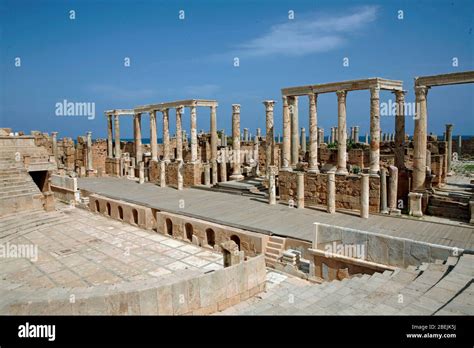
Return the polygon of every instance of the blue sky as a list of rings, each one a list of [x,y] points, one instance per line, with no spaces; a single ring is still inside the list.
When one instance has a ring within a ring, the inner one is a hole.
[[[403,81],[408,101],[414,101],[413,78],[417,76],[473,70],[473,1],[323,1],[319,0],[278,1],[218,0],[182,1],[17,1],[0,0],[0,126],[23,130],[59,131],[59,136],[76,137],[91,129],[94,137],[106,137],[106,125],[103,110],[117,108],[132,108],[139,105],[192,98],[218,99],[218,129],[231,130],[231,103],[241,103],[241,125],[255,131],[256,126],[265,129],[265,111],[262,100],[276,99],[275,117],[276,135],[281,131],[281,88],[300,85],[340,81],[378,76]],[[442,134],[446,123],[453,123],[457,134],[474,134],[473,84],[432,88],[429,93],[429,131]],[[361,135],[369,130],[369,91],[349,92],[347,99],[348,126],[361,125]],[[72,102],[95,102],[97,116],[91,121],[84,117],[59,117],[55,115],[55,104],[65,99]],[[335,94],[324,94],[318,98],[318,122],[328,135],[330,127],[337,124],[337,100]],[[198,108],[198,129],[209,129],[209,109]],[[300,100],[300,126],[308,126],[307,100]],[[122,120],[122,137],[132,137],[132,120]],[[393,131],[394,118],[382,117],[383,131]],[[149,136],[148,116],[143,117],[143,137]],[[390,92],[381,92],[381,102],[394,98]],[[407,132],[413,132],[413,120],[407,118]],[[69,19],[69,10],[75,10],[76,20]],[[125,57],[130,57],[130,67],[123,66]],[[234,57],[240,58],[240,67],[234,67]],[[342,66],[344,57],[349,58],[349,67]],[[21,59],[21,67],[14,67],[17,56]],[[184,10],[185,20],[179,19],[179,10]],[[451,65],[454,57],[458,59],[458,68]],[[294,10],[295,18],[290,20],[287,13]],[[403,20],[397,19],[399,9],[403,11]],[[189,118],[185,116],[184,127],[189,128]]]

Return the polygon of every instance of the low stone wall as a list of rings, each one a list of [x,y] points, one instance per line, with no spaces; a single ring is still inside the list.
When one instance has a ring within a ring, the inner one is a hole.
[[[360,198],[361,180],[359,175],[336,175],[336,208],[341,208],[353,210],[360,210]],[[304,193],[306,205],[327,205],[327,173],[321,173],[318,174],[305,172],[305,177],[304,182],[305,186]],[[292,198],[296,203],[297,187],[297,172],[279,171],[278,184],[280,199],[285,202]],[[369,179],[369,212],[379,212],[380,208],[380,178],[372,175]]]
[[[231,239],[239,245],[239,249],[244,251],[246,256],[253,256],[263,253],[265,241],[264,240],[264,235],[214,223],[176,214],[160,211],[155,211],[154,216],[156,216],[156,230],[163,234],[168,235],[191,242],[202,247],[212,248],[221,252],[220,244]]]
[[[264,256],[260,255],[236,265],[196,276],[194,272],[181,272],[180,277],[168,276],[150,280],[86,288],[56,288],[48,290],[43,289],[39,291],[17,291],[19,299],[27,299],[24,303],[19,300],[0,308],[0,314],[21,315],[164,315],[202,315],[211,314],[237,304],[265,290],[266,272]]]
[[[54,197],[58,199],[63,202],[69,203],[74,202],[78,202],[80,197],[80,193],[78,189],[77,182],[77,178],[74,178],[52,174],[50,178],[50,186],[51,190],[54,194]]]
[[[446,260],[450,256],[458,256],[463,253],[463,249],[442,246],[379,234],[348,228],[317,223],[317,231],[314,238],[312,248],[325,251],[330,246],[335,253],[334,246],[341,248],[345,246],[358,246],[359,250],[363,250],[363,257],[359,257],[359,259],[379,264],[405,268],[411,265],[417,266],[425,262],[429,262],[433,263],[437,260]]]
[[[183,183],[184,187],[189,187],[202,184],[203,182],[203,163],[184,163],[184,173],[183,177],[184,181]],[[178,183],[178,162],[170,162],[166,164],[166,185],[169,186],[177,187]],[[161,174],[160,162],[154,161],[149,161],[149,182],[160,183],[160,172]]]

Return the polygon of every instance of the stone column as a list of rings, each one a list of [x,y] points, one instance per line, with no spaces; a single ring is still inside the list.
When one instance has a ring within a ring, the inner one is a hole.
[[[361,174],[361,182],[360,203],[360,217],[363,218],[367,219],[369,216],[369,174]]]
[[[221,134],[220,143],[221,146],[225,146],[225,140],[226,134],[225,136],[225,131],[223,128],[220,133]]]
[[[459,160],[462,154],[462,137],[460,134],[458,137],[457,151],[458,155],[458,158]]]
[[[380,126],[380,100],[379,95],[380,89],[379,87],[375,87],[370,89],[371,96],[370,103],[370,164],[369,173],[373,175],[378,173],[380,169],[380,137],[381,133]]]
[[[158,158],[158,151],[157,134],[156,113],[157,112],[153,110],[149,112],[150,116],[150,141],[152,160],[157,162]]]
[[[92,137],[91,139],[92,132],[89,131],[85,134],[87,134],[87,170],[88,174],[93,170],[92,151]]]
[[[337,91],[338,105],[338,144],[337,165],[337,169],[336,173],[345,175],[349,173],[348,172],[346,166],[346,160],[347,156],[346,151],[346,139],[347,135],[346,130],[346,96],[347,92],[345,90],[341,90]]]
[[[333,215],[336,211],[336,194],[335,177],[335,173],[333,172],[328,172],[327,175],[327,212]]]
[[[317,94],[312,93],[308,95],[309,99],[309,140],[310,144],[309,149],[308,172],[315,173],[319,173],[318,164],[318,138],[317,115]],[[306,151],[306,145],[303,150]]]
[[[115,143],[115,158],[120,160],[121,156],[120,137],[120,136],[119,115],[115,115],[114,121],[114,125]]]
[[[58,151],[57,140],[57,136],[58,132],[53,132],[51,133],[52,137],[52,150],[54,158],[56,163],[59,163],[58,158]],[[109,151],[109,148],[108,149]]]
[[[304,208],[305,203],[304,200],[304,173],[302,172],[298,172],[297,175],[297,208]]]
[[[389,166],[389,198],[388,202],[389,212],[392,215],[400,215],[400,211],[397,207],[397,203],[398,181],[398,168],[394,166]]]
[[[233,151],[232,161],[231,162],[233,166],[233,172],[229,179],[234,180],[243,180],[243,175],[241,174],[240,159],[240,104],[233,104],[232,107],[233,108],[232,121]]]
[[[276,192],[275,175],[274,171],[275,171],[271,165],[269,172],[269,190],[268,188],[269,194],[269,204],[271,205],[275,205],[276,203]]]
[[[113,158],[113,126],[112,115],[108,114],[107,117],[107,157],[109,158]]]
[[[425,186],[426,168],[427,132],[427,106],[426,99],[428,88],[424,86],[419,86],[415,88],[416,96],[416,114],[414,134],[413,140],[414,146],[413,168],[412,181],[412,191],[424,191]]]
[[[177,182],[177,186],[178,190],[182,190],[184,185],[184,164],[182,159],[178,161],[178,165],[177,176],[178,174]]]
[[[166,188],[166,164],[164,160],[160,162],[160,187],[164,188],[165,186]]]
[[[369,142],[369,137],[367,132],[365,135],[365,144],[367,144],[368,146]]]
[[[294,96],[289,100],[290,104],[291,126],[291,166],[294,167],[297,165],[299,157],[299,132],[298,120],[299,122],[298,115],[298,97]]]
[[[278,143],[281,143],[281,135],[279,132],[278,136],[278,140],[277,138]]]
[[[350,128],[350,133],[349,140],[350,142],[354,142],[355,137],[354,132],[354,128],[352,125]]]
[[[207,186],[211,186],[211,168],[209,164],[207,163],[203,165],[204,171],[204,185]]]
[[[257,128],[256,133],[256,135],[260,140],[261,136],[261,128]]]
[[[169,126],[169,109],[164,109],[163,111],[162,109],[163,121],[163,160],[166,162],[170,162],[170,147]]]
[[[253,158],[254,156],[255,166],[255,175],[258,176],[260,175],[259,168],[259,137],[257,134],[254,139]]]
[[[142,161],[140,161],[138,165],[139,169],[139,184],[143,184],[145,182],[144,167],[144,162]]]
[[[138,168],[138,163],[143,160],[142,155],[142,146],[141,125],[141,114],[137,112],[134,116],[134,134],[135,156],[135,160],[136,162],[135,164]]]
[[[322,128],[318,128],[318,144],[319,146],[324,143],[324,129]]]
[[[180,106],[176,108],[176,160],[178,161],[182,161],[183,159],[183,150],[182,129],[182,118],[183,106]]]
[[[330,143],[334,143],[335,141],[335,128],[333,127],[331,127],[331,130]]]
[[[340,141],[339,140],[339,138],[338,127],[334,127],[335,129],[335,139],[334,137],[335,141],[334,142]]]
[[[353,140],[355,143],[359,143],[359,126],[355,126],[354,129],[354,140]]]
[[[452,135],[453,125],[451,124],[446,124],[446,128],[447,148],[447,171],[449,174],[453,174],[451,172],[452,152]]]
[[[227,159],[226,152],[224,148],[221,149],[221,154],[220,158],[221,158],[220,166],[220,170],[221,182],[226,182],[227,180]]]
[[[193,105],[190,108],[190,119],[191,147],[191,162],[195,164],[198,160],[197,141],[197,112],[196,107],[197,106]]]
[[[266,133],[265,162],[265,166],[266,174],[268,177],[269,169],[270,171],[270,166],[274,165],[274,107],[275,101],[271,100],[268,100],[263,102],[265,106],[266,112]]]
[[[411,192],[408,194],[409,200],[409,215],[417,217],[421,217],[423,216],[422,209],[422,198],[423,194],[421,193]]]
[[[282,97],[283,103],[283,132],[282,155],[282,159],[281,170],[287,170],[285,171],[291,170],[290,164],[291,160],[291,145],[290,141],[291,125],[289,107],[288,97],[284,96]]]
[[[380,170],[380,207],[381,213],[386,214],[388,213],[387,204],[387,184],[386,175],[387,171],[385,167],[381,167]]]
[[[302,127],[301,130],[300,140],[301,144],[301,151],[304,153],[306,153],[306,131],[304,127]]]
[[[248,128],[244,128],[244,141],[247,142],[249,141],[249,132]]]
[[[210,107],[210,121],[211,143],[211,158],[210,158],[212,169],[212,185],[216,185],[218,181],[217,168],[217,122],[216,117],[217,105],[215,105]]]

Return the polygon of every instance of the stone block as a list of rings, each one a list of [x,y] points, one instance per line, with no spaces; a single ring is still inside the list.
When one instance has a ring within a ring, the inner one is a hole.
[[[379,236],[370,234],[368,234],[367,245],[367,260],[378,263],[388,264],[388,242],[386,237]]]

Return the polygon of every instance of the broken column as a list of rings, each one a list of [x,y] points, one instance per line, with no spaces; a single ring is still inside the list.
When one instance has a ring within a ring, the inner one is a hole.
[[[220,170],[221,182],[226,182],[227,180],[227,158],[225,149],[221,149],[221,155]]]
[[[298,172],[297,175],[297,208],[301,209],[304,208],[305,203],[304,200],[304,173],[302,172]]]
[[[248,142],[249,140],[249,132],[248,128],[244,128],[243,131],[243,138],[245,142]]]
[[[165,186],[166,188],[166,165],[164,160],[163,159],[160,163],[160,187],[164,188]]]
[[[306,131],[304,127],[302,127],[301,130],[301,136],[300,134],[301,140],[301,151],[305,153],[306,151]]]
[[[389,213],[392,215],[400,215],[400,211],[397,207],[397,203],[398,181],[398,168],[395,166],[389,166],[389,183],[388,187],[389,189],[388,202]]]
[[[57,140],[57,136],[58,132],[53,132],[51,133],[52,137],[52,150],[55,161],[56,163],[60,162],[58,160],[58,153]]]
[[[368,218],[369,216],[369,174],[361,174],[361,181],[360,202],[360,217],[363,218]]]
[[[274,163],[274,107],[275,101],[271,100],[268,100],[263,102],[265,106],[266,112],[266,136],[265,159],[265,167],[266,175],[268,176],[270,168]]]
[[[333,172],[328,172],[327,175],[327,212],[332,214],[335,213],[336,209],[336,194],[335,177],[335,173]]]
[[[318,144],[319,146],[324,143],[324,129],[322,128],[318,128]]]
[[[335,141],[335,128],[333,127],[331,127],[331,130],[330,143],[334,143]]]
[[[141,161],[139,163],[139,184],[143,184],[145,182],[144,167],[144,163],[145,162]]]
[[[379,164],[380,158],[380,132],[381,134],[380,125],[380,102],[379,97],[380,87],[374,87],[370,89],[371,94],[370,103],[370,164],[369,173],[374,175],[379,173],[380,168]]]
[[[253,154],[255,165],[255,173],[254,171],[255,176],[259,176],[260,175],[259,170],[259,137],[257,134],[254,139],[254,145]]]
[[[211,186],[211,172],[210,174],[211,169],[209,164],[207,163],[203,165],[204,171],[204,185],[207,186]]]
[[[380,209],[382,214],[386,214],[388,213],[387,204],[387,184],[386,175],[387,171],[385,167],[381,167],[383,168],[380,168]]]
[[[346,130],[346,99],[347,91],[342,90],[337,91],[338,105],[338,142],[337,165],[337,169],[336,173],[339,174],[344,175],[348,174],[346,163],[347,159],[346,148],[347,150],[346,139],[347,135]]]
[[[182,190],[184,185],[184,165],[183,160],[179,160],[178,162],[177,179],[177,186],[178,190]]]
[[[452,156],[452,135],[453,125],[451,124],[446,124],[446,128],[447,148],[447,169],[448,175],[451,175],[452,174],[451,170]]]
[[[408,194],[409,200],[409,215],[417,217],[421,217],[423,216],[422,209],[422,193],[411,192]]]
[[[360,128],[359,126],[355,126],[354,129],[354,140],[352,140],[356,143],[359,143],[359,128]]]
[[[87,176],[91,175],[93,171],[93,167],[92,148],[92,137],[91,139],[92,132],[89,131],[85,134],[87,134],[87,169],[86,167],[87,172]]]
[[[275,175],[276,169],[274,166],[270,166],[269,171],[269,186],[268,190],[269,194],[269,204],[271,205],[275,205],[276,203],[276,190]]]
[[[426,169],[426,160],[427,138],[427,105],[426,100],[428,88],[424,86],[418,86],[415,88],[416,98],[416,109],[415,126],[413,139],[414,147],[412,183],[412,191],[424,191],[425,187]]]
[[[318,162],[318,138],[317,115],[317,95],[312,93],[313,94],[309,94],[309,130],[310,134],[309,140],[310,144],[309,145],[308,172],[315,173],[319,173]],[[303,150],[306,151],[306,136],[304,133],[304,145]],[[304,128],[302,128],[302,138],[303,136],[303,132]]]
[[[291,160],[291,145],[290,141],[291,125],[288,97],[286,96],[282,96],[283,104],[283,132],[282,155],[282,159],[281,170],[287,170],[285,171],[291,170],[290,164]]]
[[[460,159],[462,154],[462,136],[460,135],[458,136],[457,149],[458,159]]]
[[[261,136],[261,128],[257,128],[256,133],[256,135],[260,140]]]
[[[233,143],[232,145],[233,149],[232,162],[233,168],[233,172],[229,179],[234,180],[243,180],[243,175],[241,174],[240,159],[240,104],[232,104],[233,111],[232,118],[232,129]]]

